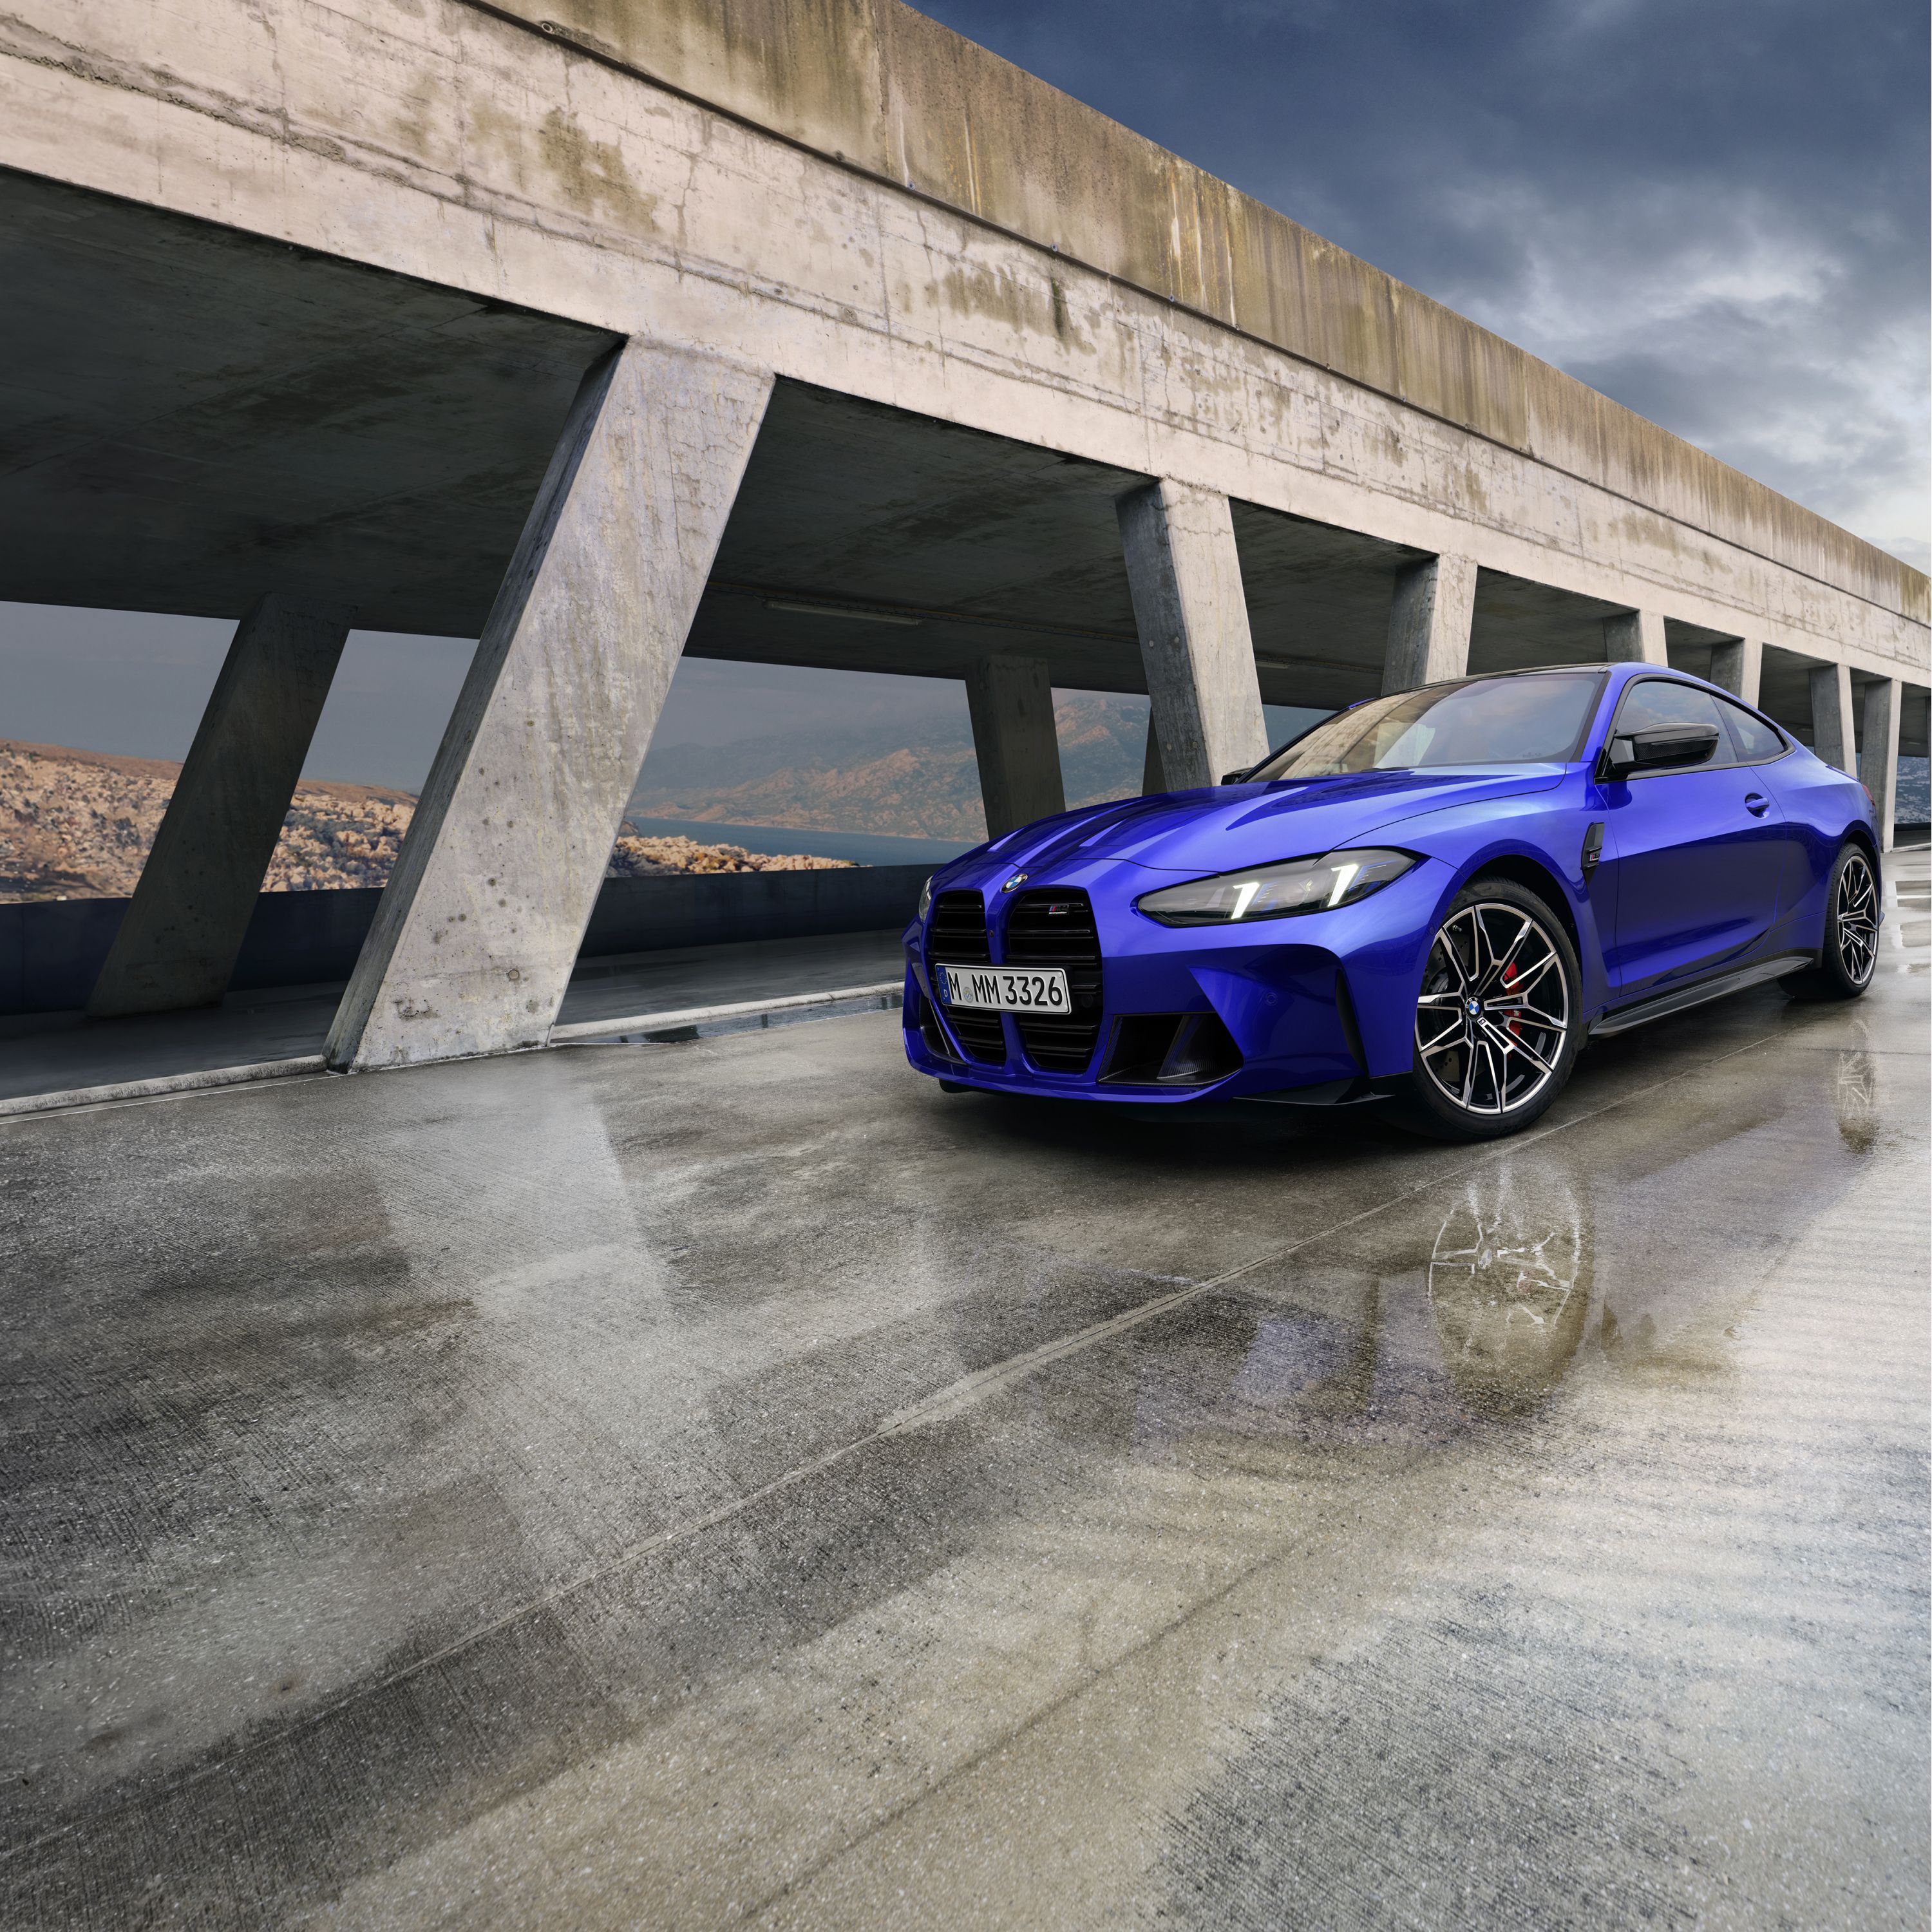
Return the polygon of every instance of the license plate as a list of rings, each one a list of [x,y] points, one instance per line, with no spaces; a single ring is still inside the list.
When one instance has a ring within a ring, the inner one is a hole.
[[[936,968],[942,1001],[947,1005],[1017,1012],[1070,1012],[1071,1005],[1066,974],[1064,970],[943,966]]]

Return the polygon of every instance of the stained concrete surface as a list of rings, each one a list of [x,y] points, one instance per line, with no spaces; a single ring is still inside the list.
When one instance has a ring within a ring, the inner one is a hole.
[[[187,1012],[89,1022],[76,1012],[26,1016],[0,1023],[0,1100],[311,1056],[320,1052],[343,989],[340,983],[231,993],[220,1006]],[[702,1007],[868,986],[902,976],[901,935],[894,931],[824,935],[614,956],[579,962],[559,1016],[560,1024],[634,1018]]]
[[[677,1047],[543,1055],[142,1105],[2,1127],[7,1372],[0,1532],[8,1570],[0,1918],[10,1925],[649,1926],[1918,1926],[1926,1908],[1926,861],[1902,856],[1878,983],[1852,1006],[1796,1006],[1766,988],[1594,1048],[1543,1128],[1474,1153],[1412,1143],[1361,1119],[1154,1116],[942,1094],[904,1070],[887,1015]]]

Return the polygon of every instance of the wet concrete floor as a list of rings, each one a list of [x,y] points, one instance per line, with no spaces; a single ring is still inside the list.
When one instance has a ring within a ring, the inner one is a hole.
[[[1416,1143],[1358,1117],[1154,1117],[944,1095],[905,1070],[887,1013],[681,1046],[588,1050],[112,1107],[0,1126],[0,1542],[5,1612],[0,1922],[12,1926],[1879,1928],[1923,1924],[1927,1908],[1927,866],[1903,860],[1880,980],[1855,1006],[1795,1005],[1766,988],[1595,1047],[1540,1130],[1474,1153]]]

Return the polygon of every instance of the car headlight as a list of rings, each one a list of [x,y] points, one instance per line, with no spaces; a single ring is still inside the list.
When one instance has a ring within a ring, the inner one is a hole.
[[[1199,879],[1145,894],[1135,902],[1137,909],[1163,924],[1183,926],[1243,922],[1304,914],[1355,902],[1402,875],[1418,862],[1414,855],[1377,848],[1336,850],[1320,857],[1290,860]]]
[[[929,874],[922,884],[919,897],[916,920],[922,924],[929,915],[933,897],[933,877]]]

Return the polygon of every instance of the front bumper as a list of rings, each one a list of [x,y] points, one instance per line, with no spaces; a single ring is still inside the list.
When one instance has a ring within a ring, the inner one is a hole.
[[[1028,881],[1035,889],[1084,891],[1092,906],[1100,957],[1100,1025],[1090,1060],[1080,1071],[1056,1070],[1038,1064],[1010,1016],[1000,1021],[1004,1051],[992,1048],[990,1028],[976,1028],[978,1052],[963,1042],[934,996],[928,928],[916,923],[904,934],[907,966],[903,1022],[908,1061],[919,1071],[951,1082],[992,1090],[1142,1105],[1303,1094],[1312,1100],[1350,1100],[1407,1076],[1412,1056],[1414,999],[1439,900],[1450,881],[1448,867],[1429,860],[1369,898],[1334,910],[1235,926],[1168,928],[1133,910],[1132,899],[1174,877],[1121,861]],[[1161,1080],[1148,1077],[1147,1016],[1211,1016],[1225,1031],[1232,1064],[1203,1077]],[[1003,897],[996,879],[964,886],[982,893],[991,961],[1005,964]]]

